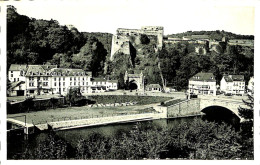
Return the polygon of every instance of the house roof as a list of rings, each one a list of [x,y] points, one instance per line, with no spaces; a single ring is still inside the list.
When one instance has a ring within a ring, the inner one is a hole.
[[[233,82],[232,78],[228,76],[224,76],[225,81],[228,82]]]
[[[48,70],[50,70],[54,68],[57,68],[57,65],[41,65],[43,69]]]
[[[158,84],[150,84],[145,87],[149,88],[160,88],[162,87]]]
[[[234,82],[235,81],[244,81],[244,76],[242,75],[230,75]]]
[[[104,78],[94,78],[90,81],[97,82],[105,82],[108,81]]]
[[[242,75],[226,75],[222,77],[224,78],[226,82],[240,81],[244,81],[244,76]]]
[[[210,73],[200,72],[198,73],[189,79],[189,81],[203,81],[212,82],[216,82],[216,80],[213,74],[214,73]]]
[[[15,71],[26,70],[27,69],[27,65],[25,64],[11,64],[11,67],[10,65],[9,71]]]
[[[41,75],[45,74],[45,70],[43,69],[41,65],[28,65],[28,67],[27,71],[26,76],[35,75]]]

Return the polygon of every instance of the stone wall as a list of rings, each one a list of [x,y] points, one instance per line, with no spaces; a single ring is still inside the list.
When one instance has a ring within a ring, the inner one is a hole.
[[[57,98],[39,99],[30,101],[30,102],[23,101],[14,103],[7,103],[7,114],[11,114],[22,113],[32,111],[36,111],[45,110],[47,109],[60,107],[64,106],[65,102],[65,98],[63,97],[57,97]]]
[[[188,116],[197,115],[201,114],[200,109],[200,100],[198,99],[193,99],[189,100],[186,100],[184,101],[171,106],[168,106],[167,109],[167,116],[168,118],[175,117],[183,117]]]
[[[110,59],[112,62],[114,54],[117,52],[122,52],[125,54],[130,54],[130,48],[124,46],[125,42],[130,42],[134,45],[140,43],[140,35],[143,34],[147,35],[148,36],[156,36],[157,38],[157,45],[158,49],[161,49],[163,44],[163,36],[164,30],[163,32],[163,27],[159,26],[145,26],[140,29],[127,29],[121,28],[117,29],[117,31],[116,35],[113,35],[112,39],[111,54]],[[135,37],[136,42],[134,41],[132,41],[131,37]]]

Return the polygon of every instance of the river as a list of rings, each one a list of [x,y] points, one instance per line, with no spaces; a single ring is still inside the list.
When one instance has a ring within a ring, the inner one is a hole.
[[[70,144],[73,148],[76,147],[76,146],[78,142],[81,138],[86,139],[93,133],[98,133],[104,136],[115,138],[120,134],[129,132],[136,124],[136,122],[131,122],[133,123],[113,124],[100,126],[80,128],[75,129],[65,130],[56,131],[54,134],[63,139]],[[7,158],[10,159],[15,159],[14,156],[15,155],[19,154],[25,151],[25,148],[29,148],[29,150],[33,150],[35,148],[44,140],[48,138],[48,133],[46,132],[36,134],[32,135],[8,136],[7,139]],[[158,126],[171,128],[172,127],[176,127],[181,123],[186,122],[188,123],[194,120],[194,118],[198,118],[202,120],[207,119],[208,121],[206,114],[205,116],[189,117],[169,119],[162,119],[150,121],[144,121],[141,123],[145,125],[147,124],[158,125]],[[211,117],[210,120],[212,120]]]

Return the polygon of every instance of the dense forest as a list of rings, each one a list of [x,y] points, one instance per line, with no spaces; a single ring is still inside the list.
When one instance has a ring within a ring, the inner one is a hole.
[[[247,80],[253,75],[254,55],[254,50],[250,48],[237,45],[233,46],[226,44],[217,46],[217,51],[207,51],[207,55],[199,55],[194,52],[194,45],[188,43],[168,44],[164,44],[162,50],[155,50],[154,41],[149,39],[145,35],[141,37],[142,41],[139,45],[130,44],[131,56],[119,53],[115,54],[113,62],[109,60],[112,40],[112,34],[106,33],[97,33],[79,32],[75,27],[70,29],[66,26],[62,26],[55,20],[45,20],[30,18],[26,16],[18,14],[15,7],[9,6],[7,12],[7,68],[12,64],[55,64],[59,67],[68,68],[81,68],[87,71],[92,71],[95,77],[102,76],[106,76],[113,79],[119,79],[119,88],[124,88],[127,86],[123,79],[126,70],[130,73],[142,70],[145,76],[145,81],[147,84],[156,83],[162,84],[162,80],[165,79],[168,86],[173,86],[179,90],[186,88],[190,77],[200,71],[213,72],[216,78],[218,84],[224,74],[243,74]],[[241,39],[253,39],[255,36],[245,36],[223,31],[210,31],[190,32],[192,31],[173,35],[168,35],[168,37],[180,37],[185,35],[203,34],[210,35],[211,38],[218,40],[225,36],[230,39],[234,38]]]
[[[18,14],[15,7],[9,6],[7,10],[7,67],[9,68],[11,64],[48,64],[46,63],[56,64],[60,67],[82,68],[86,70],[92,70],[94,76],[103,73],[104,64],[106,57],[110,51],[112,34],[104,33],[87,33],[79,32],[76,28],[68,29],[68,27],[60,25],[57,20],[46,20],[30,18],[26,16]]]

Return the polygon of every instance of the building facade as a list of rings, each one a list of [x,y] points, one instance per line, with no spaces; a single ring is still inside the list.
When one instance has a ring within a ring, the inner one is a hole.
[[[144,90],[144,76],[142,72],[142,71],[139,73],[135,73],[131,74],[126,71],[125,74],[124,80],[126,84],[127,82],[129,85],[130,90]]]
[[[29,65],[25,67],[26,69],[23,68],[23,74],[18,74],[19,71],[14,72],[14,70],[9,70],[10,77],[8,77],[11,82],[11,87],[9,91],[9,95],[12,96],[18,93],[21,95],[33,95],[56,94],[66,95],[70,88],[76,88],[74,87],[80,88],[81,94],[110,91],[118,89],[117,82],[116,80],[94,79],[92,77],[92,72],[85,72],[84,70],[80,69],[63,68],[59,68],[55,65]],[[18,81],[14,80],[19,80],[19,88],[17,87]],[[13,63],[10,68],[14,68]],[[105,88],[102,87],[104,84]],[[20,80],[25,80],[21,82]],[[19,89],[19,91],[14,91]]]
[[[216,85],[216,81],[214,76],[213,73],[207,73],[202,72],[198,73],[189,79],[188,91],[188,94],[205,95],[216,95],[216,89],[217,91]]]
[[[254,92],[254,77],[250,77],[250,80],[248,82],[248,87],[247,88],[249,93],[253,94]]]
[[[244,95],[245,91],[245,83],[244,76],[242,75],[224,75],[221,80],[220,85],[220,90],[225,93],[228,94],[232,94],[237,95],[235,94]]]
[[[162,92],[162,87],[158,84],[150,84],[146,86],[146,91],[155,92]]]

